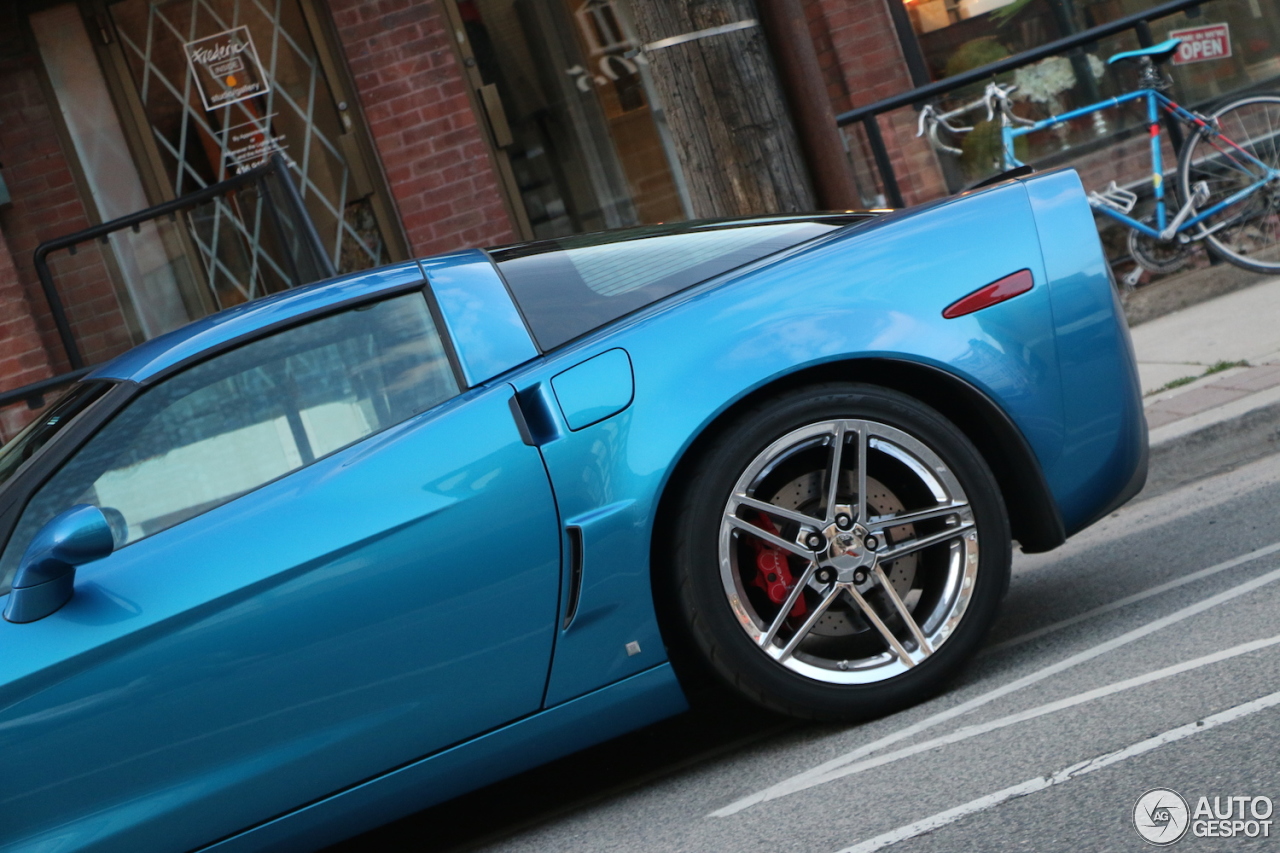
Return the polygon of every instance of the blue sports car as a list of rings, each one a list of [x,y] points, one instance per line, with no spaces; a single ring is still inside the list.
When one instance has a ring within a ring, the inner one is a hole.
[[[1049,550],[1138,492],[1146,475],[1146,433],[1133,354],[1085,197],[1074,171],[1058,171],[1004,183],[913,210],[679,223],[440,256],[321,283],[231,309],[144,344],[90,373],[0,453],[0,848],[30,850],[270,850],[315,848],[683,710],[691,683],[714,678],[758,704],[804,718],[840,720],[885,713],[936,692],[979,647],[1008,584],[1012,540],[1028,551]]]

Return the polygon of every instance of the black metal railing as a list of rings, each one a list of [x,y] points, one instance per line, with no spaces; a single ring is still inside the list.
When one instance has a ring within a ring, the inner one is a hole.
[[[0,409],[14,404],[25,403],[30,409],[35,410],[43,407],[46,395],[52,391],[73,383],[91,371],[93,368],[86,367],[42,380],[5,392],[0,392]]]
[[[1134,31],[1140,46],[1147,47],[1154,44],[1149,22],[1204,5],[1212,0],[1172,0],[1172,1],[1054,41],[1005,59],[964,72],[843,113],[836,117],[836,123],[841,128],[861,123],[888,204],[893,207],[904,207],[901,190],[877,120],[879,115],[907,106],[918,106],[963,87],[988,80],[999,74],[1019,69],[1051,56],[1061,55],[1127,30]],[[1175,126],[1170,131],[1170,139],[1176,151],[1181,142],[1180,129]]]
[[[331,277],[336,274],[332,259],[325,250],[281,154],[275,153],[264,164],[234,177],[173,200],[85,229],[41,243],[34,252],[34,266],[71,371],[15,389],[0,393],[0,408],[23,402],[33,410],[43,406],[47,393],[74,382],[89,371],[49,264],[50,255],[63,249],[74,255],[77,247],[97,241],[106,244],[111,234],[131,229],[137,234],[144,223],[165,219],[176,224],[183,215],[186,230],[194,236],[197,224],[188,216],[197,208],[249,189],[256,191],[261,202],[262,218],[274,239],[276,262],[286,287],[293,287]],[[207,247],[202,245],[197,251],[207,254]]]

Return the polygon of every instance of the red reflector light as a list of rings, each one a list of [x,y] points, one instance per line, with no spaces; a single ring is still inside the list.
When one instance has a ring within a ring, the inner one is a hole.
[[[998,280],[975,291],[951,304],[942,313],[943,317],[949,319],[960,317],[994,305],[1031,290],[1033,286],[1033,277],[1029,270],[1023,269]]]

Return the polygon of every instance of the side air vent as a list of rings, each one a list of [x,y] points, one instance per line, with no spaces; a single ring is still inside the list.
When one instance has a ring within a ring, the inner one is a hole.
[[[567,629],[573,621],[578,607],[581,590],[583,563],[583,545],[582,528],[575,526],[568,526],[566,530],[569,542],[569,566],[570,574],[568,595],[562,629]]]

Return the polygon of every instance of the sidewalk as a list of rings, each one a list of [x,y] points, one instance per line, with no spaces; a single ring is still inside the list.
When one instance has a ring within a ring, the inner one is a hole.
[[[1170,313],[1131,328],[1141,380],[1152,451],[1153,477],[1184,481],[1280,450],[1280,305],[1280,277]]]

